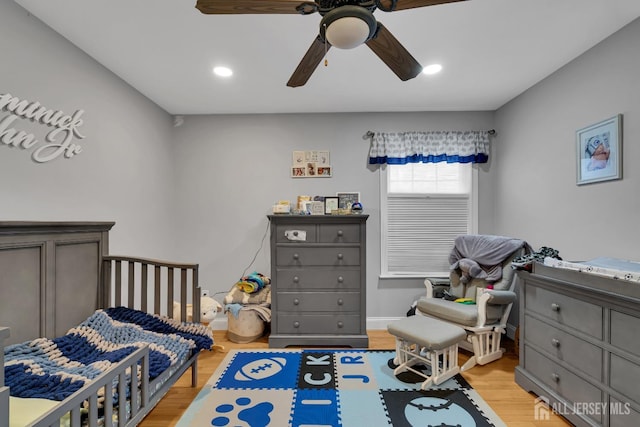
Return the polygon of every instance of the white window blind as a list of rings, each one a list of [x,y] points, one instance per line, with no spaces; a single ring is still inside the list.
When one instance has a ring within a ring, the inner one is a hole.
[[[447,276],[449,272],[448,258],[455,238],[459,235],[473,233],[477,221],[475,220],[474,171],[471,164],[417,163],[404,165],[387,165],[381,176],[382,272],[382,276]]]

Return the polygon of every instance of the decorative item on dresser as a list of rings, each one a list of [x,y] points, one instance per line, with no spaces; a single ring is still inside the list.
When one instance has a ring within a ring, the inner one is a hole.
[[[640,346],[636,331],[640,328],[640,288],[638,284],[588,273],[553,267],[534,262],[532,273],[518,271],[521,280],[520,317],[520,345],[519,364],[515,373],[515,383],[539,396],[536,402],[536,414],[543,416],[545,411],[552,411],[561,415],[577,426],[636,426],[640,413]]]
[[[272,320],[269,347],[285,347],[291,345],[330,345],[363,348],[368,346],[366,326],[366,222],[368,215],[292,216],[270,216],[271,235]]]

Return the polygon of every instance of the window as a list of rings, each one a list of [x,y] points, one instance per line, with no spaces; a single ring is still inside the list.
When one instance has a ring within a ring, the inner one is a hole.
[[[449,272],[448,258],[455,239],[458,235],[474,233],[477,226],[477,204],[475,195],[477,191],[477,169],[469,163],[440,163],[411,163],[403,165],[387,165],[381,169],[381,276],[386,277],[407,277],[448,276]]]

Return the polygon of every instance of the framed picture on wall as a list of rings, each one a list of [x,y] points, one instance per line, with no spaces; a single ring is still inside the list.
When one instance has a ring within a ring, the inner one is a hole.
[[[292,154],[292,165],[290,171],[291,178],[328,178],[332,177],[332,168],[330,162],[330,152],[327,150],[319,151],[313,150],[309,151],[295,150]]]
[[[305,167],[303,166],[292,166],[291,169],[291,177],[298,178],[302,178],[306,176]]]
[[[577,185],[587,184],[618,179],[622,179],[622,114],[618,115],[581,129],[576,132],[576,159]]]

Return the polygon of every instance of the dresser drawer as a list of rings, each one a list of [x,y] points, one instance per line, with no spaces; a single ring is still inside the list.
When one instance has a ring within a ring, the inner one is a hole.
[[[314,312],[359,312],[360,308],[360,292],[337,292],[329,293],[307,292],[280,292],[277,296],[277,309],[281,312],[299,312],[303,313]]]
[[[535,350],[530,346],[525,344],[525,368],[532,374],[548,387],[571,402],[583,405],[593,402],[599,405],[603,402],[603,398],[601,390],[580,378],[571,372],[555,363],[550,359]],[[590,417],[597,421],[598,423],[602,423],[602,414],[593,413]]]
[[[277,333],[286,334],[334,334],[338,335],[351,334],[357,334],[362,332],[360,329],[360,315],[324,314],[310,314],[312,315],[303,314],[277,313]]]
[[[552,355],[558,359],[570,364],[584,373],[599,381],[603,381],[603,374],[602,370],[603,362],[603,350],[599,347],[566,333],[543,322],[526,315],[525,319],[527,332],[525,337],[529,344]]]
[[[610,387],[634,400],[636,403],[640,403],[640,389],[638,386],[640,383],[640,366],[626,359],[611,353]]]
[[[314,266],[331,266],[335,267],[350,266],[356,266],[360,265],[360,247],[288,247],[278,247],[276,251],[276,262],[277,266],[303,267]]]
[[[360,226],[357,224],[321,224],[319,227],[319,242],[326,243],[358,243],[361,241],[360,232]]]
[[[276,243],[313,243],[317,242],[316,232],[317,228],[315,224],[279,224],[275,227]],[[304,234],[304,240],[296,240],[297,238],[301,238]]]
[[[610,315],[611,325],[610,332],[611,340],[611,344],[619,348],[627,351],[633,354],[640,355],[640,340],[637,339],[640,328],[640,318],[630,315],[612,310]]]
[[[277,269],[277,287],[281,290],[289,290],[293,289],[300,290],[307,290],[322,289],[331,291],[336,290],[357,290],[361,288],[360,280],[361,276],[359,268],[355,269],[347,269],[345,268],[335,269],[320,268],[292,269]]]
[[[550,319],[560,324],[570,327],[599,339],[603,338],[603,308],[599,306],[558,293],[533,286],[525,286],[525,309],[537,313]]]
[[[629,402],[621,402],[611,397],[607,412],[610,416],[610,427],[638,427],[638,419],[640,419],[640,413],[631,408]]]

